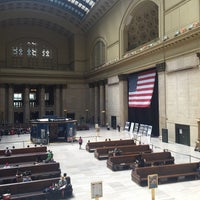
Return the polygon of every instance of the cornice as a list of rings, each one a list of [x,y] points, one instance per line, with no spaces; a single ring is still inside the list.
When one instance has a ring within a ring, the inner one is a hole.
[[[164,59],[166,59],[163,54],[171,50],[169,49],[174,48],[182,44],[186,44],[184,43],[189,42],[198,38],[200,39],[200,26],[192,30],[189,30],[179,35],[165,41],[161,40],[159,40],[153,43],[148,46],[144,45],[144,46],[140,48],[127,53],[127,58],[125,55],[124,57],[120,59],[116,59],[98,68],[91,71],[87,74],[88,79],[98,77],[102,74],[107,74],[112,72],[113,70],[113,76],[118,75],[121,70],[123,69],[124,73],[128,72],[131,73],[130,69],[127,70],[126,67],[132,63],[141,59],[143,59],[147,57],[153,56],[157,54],[162,54],[162,57],[154,63],[155,65],[159,63],[164,61]],[[141,68],[137,68],[138,71]],[[132,69],[133,73],[135,69]]]
[[[39,70],[29,70],[13,69],[1,68],[0,71],[1,71],[0,76],[0,83],[24,83],[36,83],[40,84],[51,83],[55,84],[78,83],[85,83],[86,79],[85,78],[84,73],[78,72],[72,72],[56,71],[47,70],[43,71]]]

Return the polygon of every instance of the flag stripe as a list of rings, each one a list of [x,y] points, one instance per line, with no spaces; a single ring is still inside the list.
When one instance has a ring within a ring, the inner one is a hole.
[[[150,70],[152,71],[149,71],[138,74],[138,76],[133,75],[135,76],[129,78],[129,107],[150,107],[152,97],[154,89],[155,79],[156,75],[156,71],[154,70]]]

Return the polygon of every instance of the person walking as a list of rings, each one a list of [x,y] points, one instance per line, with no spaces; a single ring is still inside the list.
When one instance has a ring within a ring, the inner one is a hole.
[[[80,150],[83,142],[83,141],[82,137],[79,137],[78,144],[79,142],[79,148]]]

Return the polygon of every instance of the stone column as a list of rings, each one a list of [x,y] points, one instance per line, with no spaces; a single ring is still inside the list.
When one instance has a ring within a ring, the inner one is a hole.
[[[6,98],[6,89],[4,84],[0,84],[0,98],[1,96],[0,101],[0,121],[1,123],[5,123],[6,117],[6,112],[7,114],[6,109],[6,103],[7,105]]]
[[[200,143],[200,120],[199,118],[197,122],[198,124],[198,140]]]
[[[24,122],[24,123],[28,123],[30,119],[30,107],[29,94],[29,90],[30,90],[28,86],[25,86],[24,93],[24,120],[23,118]]]
[[[88,119],[90,123],[94,123],[95,120],[94,119],[95,113],[94,115],[95,111],[95,105],[94,101],[95,102],[94,98],[95,94],[94,96],[95,93],[94,86],[95,88],[94,84],[90,83],[92,84],[89,84],[89,99],[88,114]]]
[[[196,150],[200,151],[200,119],[197,120],[198,128],[198,138],[196,142],[196,145],[195,150]],[[199,59],[199,67],[200,65],[200,53],[198,53],[196,54]]]
[[[119,75],[119,95],[120,93],[119,100],[119,118],[117,124],[121,126],[122,127],[126,126],[125,125],[125,123],[128,119],[128,96],[126,94],[128,93],[127,80],[127,76],[125,75]]]
[[[55,99],[54,103],[55,109],[55,115],[60,117],[60,86],[56,86],[55,89],[55,95],[54,93]]]
[[[39,101],[40,109],[40,117],[43,117],[45,114],[45,87],[43,86],[41,86],[40,91],[40,97]]]
[[[67,85],[63,85],[62,88],[62,109],[61,107],[62,115],[63,117],[67,117]]]
[[[196,140],[196,144],[195,149],[196,151],[200,151],[200,119],[197,120],[198,128],[198,139]]]
[[[60,100],[59,104],[60,104],[59,116],[62,117],[63,117],[64,104],[63,103],[63,91],[64,93],[63,89],[63,85],[61,85],[60,88]]]
[[[13,85],[9,85],[8,92],[8,123],[13,125],[14,123],[14,90]]]
[[[160,136],[158,137],[162,137],[162,128],[167,128],[167,124],[166,107],[166,80],[165,67],[165,63],[159,63],[161,64],[157,64],[158,79],[158,87],[159,95],[158,93],[159,105],[159,125],[160,131],[159,129]]]
[[[94,118],[95,124],[99,123],[99,91],[98,84],[96,84],[94,90]]]
[[[103,126],[105,126],[105,113],[106,115],[105,106],[105,86],[103,81],[101,82],[100,83],[100,99],[99,97],[100,104],[99,102],[100,106],[99,104],[100,108],[100,124]]]

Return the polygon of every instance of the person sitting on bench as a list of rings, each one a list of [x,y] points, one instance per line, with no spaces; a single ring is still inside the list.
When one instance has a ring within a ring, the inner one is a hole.
[[[65,196],[65,189],[67,185],[66,177],[64,176],[62,176],[59,181],[58,183],[59,187],[59,190],[61,191],[61,195],[63,199]]]
[[[121,154],[121,150],[116,147],[113,151],[113,156],[119,156]]]
[[[11,156],[12,153],[11,148],[10,150],[7,146],[6,148],[5,152],[5,156]]]
[[[52,151],[48,150],[48,154],[46,160],[43,161],[46,163],[53,161],[53,155]]]
[[[200,172],[200,162],[199,162],[197,170],[197,172]]]
[[[31,176],[31,172],[27,171],[23,173],[23,179],[22,177],[23,181],[23,182],[27,182],[32,181]]]
[[[136,157],[135,164],[136,162],[136,167],[144,167],[145,165],[144,159],[143,159],[141,154],[140,154]]]
[[[23,180],[23,173],[19,170],[17,170],[16,177],[16,182],[22,182]]]

